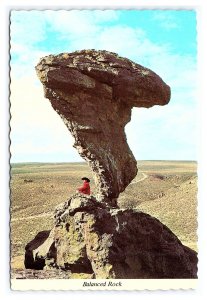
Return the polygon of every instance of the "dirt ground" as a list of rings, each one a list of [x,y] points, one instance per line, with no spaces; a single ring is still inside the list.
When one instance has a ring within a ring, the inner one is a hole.
[[[13,164],[11,168],[11,179],[10,183],[11,193],[11,262],[13,268],[23,268],[24,249],[26,245],[39,231],[51,229],[53,225],[53,212],[55,207],[59,204],[66,201],[68,197],[76,191],[77,187],[82,185],[81,177],[86,176],[91,179],[91,186],[92,192],[95,196],[95,188],[90,169],[86,163],[58,163],[54,164],[36,163],[28,164]],[[138,166],[139,170],[137,176],[120,196],[118,202],[120,208],[134,208],[147,213],[157,218],[171,229],[176,234],[183,244],[197,251],[197,167],[196,162],[180,161],[139,161]]]

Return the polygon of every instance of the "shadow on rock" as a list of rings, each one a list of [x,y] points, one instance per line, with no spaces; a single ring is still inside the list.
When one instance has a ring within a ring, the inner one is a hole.
[[[48,269],[57,268],[75,273],[84,273],[93,275],[96,278],[123,278],[127,279],[146,278],[197,278],[197,253],[182,244],[169,228],[162,224],[159,220],[137,210],[127,209],[128,210],[116,209],[112,209],[105,207],[91,196],[79,195],[76,194],[56,209],[55,214],[55,224],[53,229],[49,232],[40,233],[26,246],[25,261],[25,267]],[[30,258],[33,257],[34,261]]]

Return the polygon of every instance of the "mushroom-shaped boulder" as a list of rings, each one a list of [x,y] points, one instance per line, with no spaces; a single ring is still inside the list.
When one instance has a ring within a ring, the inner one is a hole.
[[[88,162],[92,169],[97,189],[97,198],[109,202],[113,202],[113,199],[117,199],[120,192],[124,191],[125,189],[137,174],[137,163],[127,143],[124,127],[131,120],[131,111],[133,107],[150,107],[154,105],[164,105],[168,103],[170,99],[170,89],[156,73],[126,58],[119,57],[116,53],[106,51],[86,50],[70,53],[64,53],[57,55],[50,55],[42,58],[36,67],[37,74],[44,87],[45,97],[49,99],[53,107],[61,117],[68,128],[75,140],[74,146],[82,157]]]

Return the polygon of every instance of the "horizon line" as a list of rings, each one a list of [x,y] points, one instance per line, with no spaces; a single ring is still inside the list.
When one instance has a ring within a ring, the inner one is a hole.
[[[62,162],[55,161],[57,162],[51,161],[47,162],[43,161],[45,162],[37,161],[21,161],[17,162],[10,162],[10,164],[59,164],[76,163],[83,163],[87,164],[87,162],[85,161],[60,161]],[[174,161],[172,162],[176,161],[180,161],[193,162],[197,162],[197,160],[191,159],[193,160],[187,159],[188,160],[184,159],[139,159],[141,160],[136,160],[137,162],[142,161]]]

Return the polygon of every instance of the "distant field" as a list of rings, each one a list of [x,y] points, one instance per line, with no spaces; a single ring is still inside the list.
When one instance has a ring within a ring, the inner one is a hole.
[[[24,247],[39,231],[49,229],[53,226],[53,220],[52,216],[55,207],[66,200],[82,184],[81,177],[86,176],[91,178],[91,184],[92,192],[96,193],[91,171],[86,163],[58,163],[54,164],[48,163],[32,163],[22,164],[12,164],[11,169],[11,180],[10,184],[11,190],[11,254],[13,263],[17,266],[19,263],[19,259],[24,253]],[[196,234],[197,226],[197,183],[196,162],[178,161],[139,161],[138,164],[139,171],[136,178],[132,182],[120,196],[118,203],[121,208],[126,208],[131,207],[139,209],[156,217],[170,228],[181,240],[185,244],[197,250],[197,238]]]

